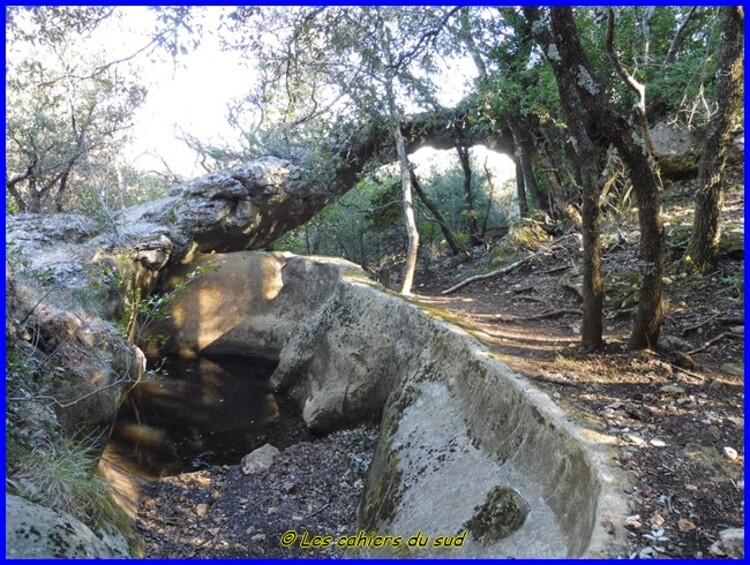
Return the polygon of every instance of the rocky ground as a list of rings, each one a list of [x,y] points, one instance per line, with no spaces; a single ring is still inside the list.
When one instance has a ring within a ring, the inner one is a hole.
[[[479,253],[470,264],[434,267],[418,276],[415,299],[448,310],[460,324],[472,328],[506,363],[545,390],[577,420],[610,436],[615,461],[629,480],[630,515],[622,518],[631,541],[628,557],[719,557],[737,554],[737,545],[720,539],[729,529],[744,527],[744,420],[743,401],[744,284],[742,252],[727,254],[716,273],[702,278],[684,273],[679,259],[684,248],[684,227],[691,222],[693,187],[687,184],[668,187],[666,207],[670,248],[666,292],[668,303],[659,352],[628,352],[626,348],[635,296],[629,272],[636,268],[638,237],[635,215],[619,217],[604,230],[609,233],[604,256],[607,290],[604,351],[588,355],[579,346],[581,300],[576,290],[577,241],[572,237],[554,251],[535,258],[510,273],[471,284],[447,296],[439,292],[486,268],[486,257]],[[340,548],[299,549],[299,537],[289,549],[278,542],[287,530],[334,536],[356,533],[355,511],[377,435],[377,428],[362,428],[291,446],[278,456],[269,471],[249,477],[238,466],[222,466],[154,481],[143,489],[137,527],[143,533],[146,557],[328,557],[342,555]],[[725,198],[724,218],[727,225],[744,232],[744,197],[740,174]]]
[[[226,465],[166,478],[149,483],[142,489],[137,526],[144,539],[144,556],[162,558],[301,558],[341,556],[344,551],[331,543],[327,548],[301,547],[305,533],[311,546],[315,544],[314,535],[332,536],[334,541],[342,536],[356,534],[356,509],[377,438],[378,428],[363,427],[352,430],[340,431],[314,441],[298,443],[280,452],[268,470],[252,475],[245,475],[240,465]],[[288,547],[283,547],[279,539],[291,529],[298,535]]]

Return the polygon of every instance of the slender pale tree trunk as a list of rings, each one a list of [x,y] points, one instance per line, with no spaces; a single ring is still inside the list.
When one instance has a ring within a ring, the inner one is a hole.
[[[406,260],[400,293],[404,295],[410,295],[416,268],[417,256],[419,241],[419,235],[415,218],[412,196],[412,189],[409,165],[404,138],[400,128],[401,116],[397,109],[391,81],[388,81],[386,87],[393,134],[395,141],[398,159],[402,189],[402,198],[408,241]]]

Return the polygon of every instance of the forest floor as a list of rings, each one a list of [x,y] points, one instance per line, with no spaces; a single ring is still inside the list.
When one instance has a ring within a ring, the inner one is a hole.
[[[481,330],[480,337],[505,363],[544,390],[578,420],[614,438],[616,464],[623,469],[631,486],[628,491],[630,515],[626,520],[632,557],[685,557],[720,556],[728,550],[724,544],[716,544],[720,531],[744,526],[744,389],[743,366],[744,336],[743,260],[723,258],[716,273],[706,276],[684,275],[679,259],[684,248],[679,238],[692,220],[692,188],[688,183],[666,191],[665,208],[669,246],[666,293],[667,307],[662,333],[665,339],[659,351],[629,352],[626,347],[631,326],[631,308],[622,309],[620,299],[628,294],[627,268],[637,261],[638,227],[634,217],[622,218],[608,228],[617,236],[603,256],[606,292],[618,298],[605,303],[605,349],[589,355],[580,348],[581,298],[574,288],[576,279],[564,276],[574,268],[577,241],[537,257],[507,274],[471,283],[446,296],[439,293],[480,270],[482,260],[463,265],[462,273],[433,269],[416,280],[417,299],[453,313],[472,328]],[[723,225],[744,232],[744,196],[741,177],[734,177],[737,184],[725,195]]]
[[[575,258],[580,257],[575,237],[548,254],[541,254],[506,275],[472,283],[447,296],[439,293],[470,275],[487,270],[486,253],[463,265],[435,267],[417,274],[416,300],[447,310],[482,339],[505,363],[541,388],[577,420],[612,437],[613,461],[628,479],[629,516],[623,518],[630,541],[629,557],[718,557],[732,550],[718,542],[720,530],[744,527],[744,418],[743,401],[744,283],[743,260],[723,258],[717,273],[703,277],[682,274],[679,259],[684,248],[684,236],[692,221],[692,187],[688,182],[667,189],[665,211],[670,252],[666,285],[667,310],[662,333],[667,339],[661,351],[629,352],[626,348],[635,298],[632,274],[637,266],[637,219],[633,214],[608,224],[604,258],[607,292],[604,351],[587,355],[579,346],[581,298],[576,291]],[[332,557],[344,555],[340,548],[299,549],[299,540],[288,549],[278,543],[286,529],[335,536],[356,533],[356,507],[377,436],[376,428],[361,428],[294,445],[279,454],[269,472],[247,477],[238,466],[220,466],[150,482],[142,487],[137,522],[146,557]],[[724,201],[724,223],[735,231],[744,232],[744,195],[739,174]]]

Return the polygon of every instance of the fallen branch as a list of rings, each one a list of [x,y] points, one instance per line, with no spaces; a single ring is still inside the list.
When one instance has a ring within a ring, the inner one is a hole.
[[[317,510],[310,513],[306,516],[305,515],[305,519],[312,517],[326,509],[326,508],[330,506],[331,503],[329,502]]]
[[[577,383],[561,375],[556,374],[552,374],[546,375],[539,374],[535,376],[539,380],[550,383],[559,385],[572,386],[577,386]]]
[[[674,370],[685,374],[696,379],[697,379],[703,383],[706,381],[706,377],[702,375],[681,367],[675,363],[669,362],[669,364]]]
[[[687,335],[689,332],[694,331],[702,327],[716,319],[718,317],[718,313],[710,316],[702,321],[694,325],[685,328],[682,333],[683,336]]]
[[[738,338],[740,339],[744,337],[740,334],[732,332],[724,332],[709,340],[699,347],[686,352],[687,355],[692,355],[699,352],[702,352],[715,343],[726,337]]]
[[[530,301],[538,303],[546,304],[550,303],[548,299],[543,299],[533,296],[527,296],[523,295],[525,296],[520,296],[519,299],[522,300]]]
[[[550,274],[566,270],[571,268],[571,265],[564,265],[562,266],[558,266],[547,270],[541,271],[541,274]]]
[[[529,321],[550,318],[559,317],[565,315],[583,315],[582,310],[576,309],[558,309],[556,310],[549,311],[540,314],[522,318],[515,318],[514,322],[515,321]]]
[[[549,246],[529,255],[522,259],[495,271],[472,276],[449,288],[439,294],[446,295],[452,293],[470,283],[491,278],[511,272],[520,266],[537,257],[560,247],[563,240],[573,237],[578,234],[569,234],[558,239]]]

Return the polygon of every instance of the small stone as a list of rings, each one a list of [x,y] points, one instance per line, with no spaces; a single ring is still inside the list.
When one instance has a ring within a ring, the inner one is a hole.
[[[723,449],[724,454],[729,461],[734,461],[738,459],[739,455],[737,451],[734,448],[726,446]]]
[[[710,436],[715,440],[719,440],[721,438],[722,432],[720,428],[716,426],[711,425],[706,428],[706,433]]]
[[[744,334],[744,325],[738,325],[736,326],[732,326],[729,328],[732,332],[740,334]]]
[[[627,528],[632,530],[636,530],[641,528],[642,524],[640,520],[640,515],[635,515],[627,516],[624,521],[623,525]]]
[[[211,535],[215,537],[216,536],[220,533],[220,528],[211,528],[208,530]]]
[[[697,491],[698,489],[699,488],[695,485],[691,484],[686,484],[685,486],[686,490],[691,491]]]
[[[660,439],[656,438],[649,440],[650,444],[655,447],[665,447],[667,443]]]
[[[682,532],[686,533],[696,529],[696,525],[692,521],[687,519],[682,518],[678,520],[678,529]]]
[[[221,492],[218,490],[214,490],[211,495],[212,500],[218,500],[221,496]]]
[[[660,390],[661,392],[675,394],[684,394],[685,390],[681,387],[677,385],[673,384],[668,384],[661,387]]]
[[[291,519],[294,521],[300,522],[304,520],[304,517],[299,515],[292,515]]]
[[[744,528],[729,528],[719,532],[720,542],[727,555],[736,558],[744,558]]]
[[[634,434],[626,434],[628,435],[624,436],[627,440],[636,445],[643,445],[645,444],[645,440],[639,436],[638,436]]]
[[[242,504],[246,504],[248,503],[248,499],[246,498],[239,498],[239,503]]]
[[[271,466],[275,457],[281,452],[275,447],[267,443],[243,457],[242,462],[242,472],[246,475],[255,475],[267,471]]]
[[[688,351],[692,348],[690,343],[680,338],[673,336],[669,336],[665,335],[660,337],[658,341],[658,347],[665,350],[670,351]]]
[[[196,505],[195,510],[196,515],[199,517],[204,517],[207,515],[208,511],[209,508],[207,504],[203,503]]]
[[[650,523],[654,526],[658,527],[662,526],[665,522],[664,518],[661,514],[657,513],[650,518]]]
[[[267,510],[267,514],[269,515],[278,514],[279,512],[279,507],[277,506],[270,506]]]
[[[254,535],[250,538],[252,542],[256,543],[260,543],[265,541],[266,539],[266,535],[261,533],[259,533]]]

